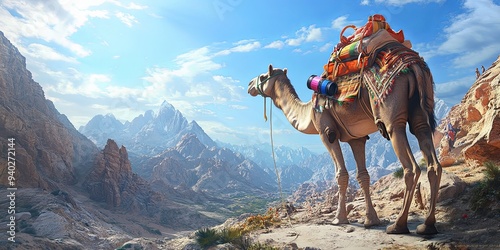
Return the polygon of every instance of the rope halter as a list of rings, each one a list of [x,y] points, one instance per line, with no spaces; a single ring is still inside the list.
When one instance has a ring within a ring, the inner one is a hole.
[[[260,79],[260,75],[256,77],[255,78],[255,86],[259,94],[265,98],[271,96],[267,96],[264,92],[263,89],[263,85],[270,80],[275,77],[281,75],[285,73],[281,70],[280,70],[276,72],[273,71],[273,73],[262,81]]]
[[[284,71],[281,70],[276,72],[275,73],[273,69],[273,73],[262,81],[260,79],[260,75],[254,78],[255,83],[255,87],[260,95],[264,98],[264,117],[265,121],[267,121],[266,102],[266,98],[271,96],[267,96],[264,92],[263,89],[263,85],[270,80],[275,77],[280,75],[284,74]]]

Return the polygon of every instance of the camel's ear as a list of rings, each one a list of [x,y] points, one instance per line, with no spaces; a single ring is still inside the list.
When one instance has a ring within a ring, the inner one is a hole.
[[[286,76],[287,74],[287,68],[284,68],[283,71]]]
[[[273,67],[271,63],[269,66],[269,76],[271,76],[273,71]]]

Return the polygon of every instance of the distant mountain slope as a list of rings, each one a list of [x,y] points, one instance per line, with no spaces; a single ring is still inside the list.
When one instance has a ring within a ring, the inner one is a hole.
[[[254,163],[228,149],[215,147],[207,147],[199,141],[197,137],[193,135],[186,135],[176,146],[167,150],[145,162],[139,167],[139,171],[144,170],[152,169],[150,176],[152,182],[156,182],[161,181],[165,184],[177,188],[188,188],[194,191],[210,194],[216,197],[239,194],[251,194],[265,193],[275,190],[275,186],[276,180]]]
[[[166,101],[164,101],[157,112],[149,110],[130,121],[125,122],[124,124],[117,120],[112,114],[102,115],[98,115],[92,118],[86,125],[79,128],[80,132],[85,135],[99,147],[103,147],[108,139],[113,139],[119,144],[125,145],[129,151],[134,154],[145,155],[153,155],[159,153],[168,148],[176,145],[185,134],[195,134],[202,143],[210,147],[217,145],[212,140],[195,121],[188,122],[181,112],[177,110],[170,104]]]

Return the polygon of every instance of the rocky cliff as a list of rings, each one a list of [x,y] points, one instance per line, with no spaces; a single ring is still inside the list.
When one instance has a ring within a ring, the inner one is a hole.
[[[109,139],[105,147],[96,158],[94,167],[84,182],[84,186],[88,190],[91,199],[101,202],[105,202],[110,207],[115,208],[122,208],[128,211],[139,211],[150,208],[154,208],[156,203],[162,202],[162,197],[151,190],[148,183],[138,176],[137,174],[133,173],[126,148],[123,145],[120,149],[114,140]],[[148,211],[153,213],[156,211]]]
[[[36,187],[50,189],[56,189],[59,183],[66,184],[77,184],[79,176],[85,175],[91,165],[97,149],[93,143],[76,131],[66,117],[58,112],[51,101],[45,99],[44,93],[40,85],[32,79],[32,75],[26,68],[26,63],[25,59],[0,31],[0,142],[1,166],[7,166],[8,139],[14,139],[16,167],[15,175],[17,187]],[[7,185],[7,169],[2,167],[0,174],[0,185]]]
[[[440,146],[440,158],[444,165],[448,165],[453,163],[459,158],[463,158],[466,162],[477,165],[481,165],[486,161],[500,162],[500,56],[474,83],[469,90],[460,103],[453,107],[443,123],[440,124],[438,128],[439,133],[436,134],[436,138]],[[456,133],[456,138],[450,142],[449,138],[445,134],[448,125],[451,125]]]

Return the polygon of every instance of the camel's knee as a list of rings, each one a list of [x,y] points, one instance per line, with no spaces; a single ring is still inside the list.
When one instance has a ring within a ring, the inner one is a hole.
[[[366,170],[364,171],[358,172],[356,176],[356,178],[358,182],[362,187],[363,183],[368,183],[370,182],[370,178],[369,174]]]
[[[413,170],[409,168],[405,168],[404,171],[404,178],[406,186],[407,189],[412,188],[415,183],[415,178],[417,175]]]
[[[339,186],[348,186],[349,176],[347,171],[340,171],[336,173],[336,177],[337,183]]]
[[[436,176],[440,177],[442,173],[442,168],[439,162],[436,162],[436,163],[429,165],[427,171],[429,178],[432,178],[429,176]]]

